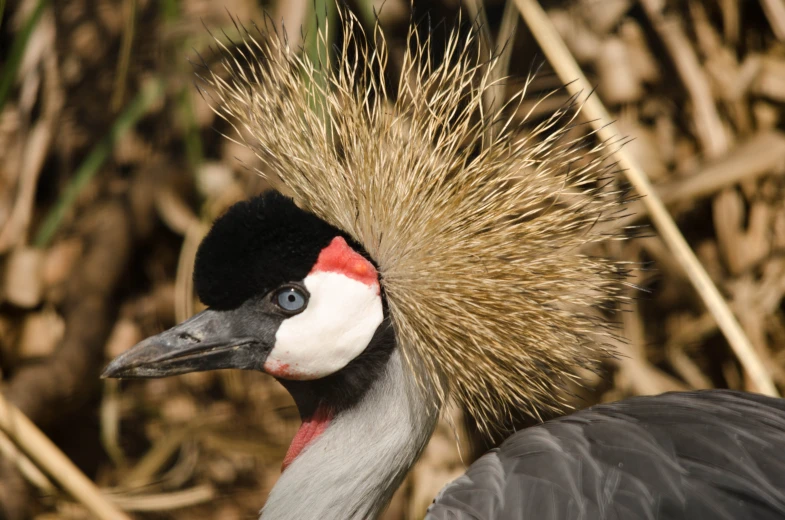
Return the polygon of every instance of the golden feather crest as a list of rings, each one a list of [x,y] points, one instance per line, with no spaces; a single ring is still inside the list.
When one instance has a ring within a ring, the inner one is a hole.
[[[285,37],[261,32],[256,37],[246,32],[236,50],[220,44],[224,70],[210,71],[203,77],[214,109],[237,129],[241,139],[262,159],[270,172],[259,172],[300,206],[351,235],[377,261],[394,328],[407,361],[425,387],[435,388],[436,406],[451,397],[468,410],[486,433],[506,424],[515,409],[525,406],[531,411],[558,406],[559,387],[581,367],[590,367],[609,351],[598,338],[611,333],[592,309],[620,297],[622,264],[585,255],[582,247],[609,238],[596,231],[596,224],[616,217],[622,206],[621,195],[602,181],[614,166],[606,161],[605,143],[595,145],[590,137],[575,138],[569,131],[580,108],[567,105],[527,132],[511,115],[524,99],[526,87],[498,110],[484,114],[483,95],[494,87],[490,72],[495,58],[481,59],[474,32],[453,32],[446,42],[443,62],[431,61],[430,38],[422,38],[412,25],[395,100],[386,92],[387,45],[378,26],[369,40],[352,14],[340,9],[342,44],[333,63],[314,64],[289,47]],[[328,49],[326,33],[319,33],[320,45]]]

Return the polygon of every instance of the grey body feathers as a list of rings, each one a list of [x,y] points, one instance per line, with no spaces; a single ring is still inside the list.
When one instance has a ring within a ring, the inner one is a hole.
[[[785,400],[729,391],[704,391],[635,398],[616,403],[601,405],[517,433],[473,464],[466,474],[442,489],[425,519],[540,520],[704,520],[785,520]]]

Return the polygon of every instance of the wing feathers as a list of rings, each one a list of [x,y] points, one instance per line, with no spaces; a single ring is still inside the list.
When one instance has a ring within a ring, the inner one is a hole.
[[[604,519],[700,520],[704,519],[751,520],[785,519],[785,400],[729,391],[704,391],[635,398],[613,404],[601,405],[519,432],[505,441],[498,450],[483,456],[464,476],[445,487],[429,511],[428,519],[463,518],[541,520]],[[475,503],[498,504],[485,516],[477,516]],[[450,516],[444,516],[444,504],[449,504]],[[465,511],[475,511],[467,516],[460,516]]]

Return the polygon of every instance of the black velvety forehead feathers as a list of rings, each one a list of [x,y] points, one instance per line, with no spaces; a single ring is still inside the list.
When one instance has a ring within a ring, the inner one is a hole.
[[[213,308],[223,309],[236,307],[253,296],[261,296],[284,283],[302,280],[308,274],[315,263],[321,250],[335,237],[344,235],[339,230],[311,214],[299,209],[291,200],[276,192],[269,193],[235,204],[214,223],[210,231],[201,243],[196,256],[194,271],[194,285],[196,292],[203,303]]]

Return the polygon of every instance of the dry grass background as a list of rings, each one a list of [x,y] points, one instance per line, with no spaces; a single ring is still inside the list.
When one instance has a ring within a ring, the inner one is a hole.
[[[218,135],[225,128],[195,91],[190,60],[202,53],[209,61],[210,29],[221,38],[235,33],[228,12],[241,21],[262,20],[264,10],[290,28],[290,38],[300,42],[299,25],[308,27],[302,44],[312,53],[313,1],[97,0],[0,2],[0,365],[3,395],[36,422],[119,507],[137,518],[254,518],[280,471],[280,461],[300,421],[287,393],[269,377],[257,373],[208,373],[141,382],[98,381],[98,373],[109,358],[199,309],[191,294],[190,271],[196,246],[211,221],[232,203],[266,188],[250,170],[257,162],[249,152]],[[737,317],[768,377],[785,389],[785,235],[785,0],[562,0],[541,3],[615,120],[614,131],[635,138],[626,148],[646,172],[692,248]],[[589,374],[575,406],[670,390],[722,387],[759,391],[766,385],[747,374],[666,243],[652,230],[645,236],[614,245],[611,254],[651,267],[634,273],[634,282],[645,288],[621,319],[620,360],[608,363],[600,377]],[[17,447],[5,422],[6,434],[0,434],[0,507],[7,518],[90,518],[86,505],[62,490],[50,468],[42,470],[29,443]],[[396,496],[384,519],[419,518],[439,488],[458,474],[471,459],[471,432],[465,432],[459,410],[453,410]],[[453,23],[458,12],[482,22],[490,41],[503,41],[516,29],[506,49],[510,76],[521,81],[544,57],[517,9],[527,1],[434,0],[413,2],[418,14]],[[408,0],[386,0],[379,16],[392,47],[393,70],[401,56],[410,13]],[[535,81],[536,92],[546,92],[563,84],[546,61]],[[357,0],[348,4],[366,24],[372,23],[374,2]],[[558,92],[534,110],[533,121],[568,98],[567,92]],[[648,223],[641,202],[627,223]],[[507,96],[521,82],[509,81]]]

